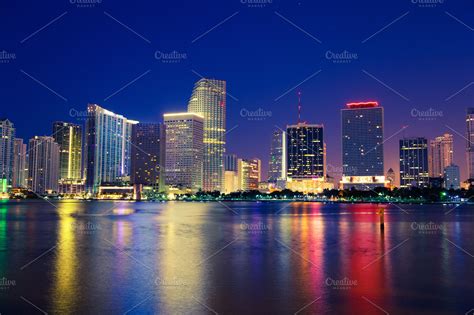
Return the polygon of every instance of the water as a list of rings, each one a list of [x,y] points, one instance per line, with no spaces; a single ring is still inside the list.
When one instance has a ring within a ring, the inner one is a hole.
[[[378,206],[369,204],[271,203],[238,202],[230,203],[207,203],[61,202],[30,201],[0,203],[0,314],[7,314],[188,314],[464,314],[474,308],[472,297],[474,274],[474,206],[463,205],[453,210],[453,206],[411,205],[385,206],[385,228],[383,233],[379,226]]]

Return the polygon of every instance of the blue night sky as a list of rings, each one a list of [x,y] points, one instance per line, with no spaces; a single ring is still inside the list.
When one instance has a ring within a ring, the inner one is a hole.
[[[108,109],[140,121],[162,121],[163,112],[185,111],[194,83],[201,76],[227,80],[228,91],[235,99],[228,97],[227,126],[227,151],[242,157],[257,157],[262,159],[266,170],[272,129],[296,122],[297,90],[302,92],[302,119],[312,123],[324,123],[329,165],[340,167],[340,109],[349,101],[377,100],[385,109],[385,169],[392,167],[398,172],[398,140],[403,135],[433,137],[449,131],[455,135],[455,162],[461,166],[464,180],[466,176],[464,108],[473,105],[474,83],[474,1],[444,1],[428,8],[414,0],[380,1],[269,1],[261,7],[255,7],[244,1],[116,1],[103,0],[92,7],[82,7],[67,1],[1,1],[0,6],[0,50],[15,54],[16,58],[0,64],[0,116],[9,118],[17,126],[17,136],[25,138],[51,134],[51,123],[55,120],[81,122],[74,113],[85,110],[86,103],[97,103]],[[186,56],[173,63],[166,63],[155,58],[155,51],[167,53],[175,51]],[[354,57],[347,63],[336,63],[326,57],[329,52],[340,53],[346,51]],[[272,113],[257,121],[242,117],[241,113],[260,109]],[[431,109],[442,113],[431,120],[420,120],[411,113]],[[296,89],[280,96],[297,85]]]

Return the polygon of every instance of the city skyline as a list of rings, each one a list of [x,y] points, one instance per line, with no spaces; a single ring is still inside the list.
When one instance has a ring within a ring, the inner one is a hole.
[[[305,1],[294,3],[268,3],[264,8],[251,8],[241,2],[222,4],[212,1],[189,5],[182,9],[169,8],[171,14],[158,21],[146,15],[139,21],[127,18],[127,5],[120,1],[112,6],[104,2],[92,8],[78,8],[68,2],[58,6],[50,4],[31,4],[36,14],[23,12],[13,4],[5,10],[8,14],[2,22],[4,29],[15,29],[0,48],[6,52],[2,69],[9,78],[0,89],[6,105],[0,113],[16,123],[19,138],[28,139],[37,134],[50,134],[50,120],[65,120],[74,123],[80,122],[84,104],[96,103],[139,121],[158,121],[164,112],[181,111],[188,103],[190,87],[201,77],[222,78],[228,82],[228,126],[227,153],[238,152],[247,157],[260,156],[266,174],[271,131],[275,125],[284,129],[289,118],[296,119],[296,84],[302,92],[303,118],[308,121],[324,122],[328,139],[328,162],[335,168],[340,167],[340,134],[337,112],[347,101],[378,100],[386,109],[386,138],[395,134],[405,127],[405,136],[422,136],[430,139],[448,132],[454,135],[455,163],[461,167],[462,178],[466,178],[464,126],[459,125],[474,95],[472,85],[473,61],[472,32],[445,12],[470,25],[465,13],[472,9],[472,3],[465,1],[454,3],[445,2],[434,7],[423,7],[410,1],[389,4],[385,11],[377,1],[369,1],[363,6],[345,0],[340,7],[333,4],[318,5]],[[387,141],[385,172],[391,167],[398,174],[398,146],[396,136]],[[47,28],[24,41],[33,32],[65,11],[69,12]],[[267,115],[259,120],[252,119],[247,113],[260,109]],[[87,49],[74,46],[77,40],[96,48],[92,56]],[[84,15],[95,17],[87,26],[78,23]],[[152,43],[147,42],[115,21],[111,17],[123,23]],[[102,30],[111,37],[89,36],[93,30]],[[188,18],[178,23],[171,17],[178,12]],[[202,37],[198,37],[230,16],[229,20]],[[249,146],[239,139],[252,137],[256,145]],[[142,8],[151,4],[132,8],[130,13],[143,13]],[[288,20],[318,39],[321,43],[292,25]],[[378,33],[384,27],[398,18],[397,22]],[[260,28],[262,20],[272,27]],[[39,60],[51,71],[37,66]],[[41,82],[59,95],[55,94],[34,80]],[[74,77],[70,85],[66,84],[68,76]],[[57,51],[61,56],[53,56],[49,50]],[[286,45],[280,45],[282,39],[288,40]],[[362,16],[371,16],[371,20],[361,19]],[[16,59],[6,58],[14,53]],[[234,42],[243,43],[235,48]],[[23,25],[24,19],[32,22]],[[317,11],[318,19],[312,18]],[[420,45],[414,44],[422,38]]]

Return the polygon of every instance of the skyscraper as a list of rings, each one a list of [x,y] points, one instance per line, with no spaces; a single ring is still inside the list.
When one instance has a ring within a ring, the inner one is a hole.
[[[53,137],[55,141],[59,146],[60,153],[59,160],[59,172],[60,180],[82,180],[82,127],[76,124],[58,121],[53,123]]]
[[[419,137],[417,138],[406,138],[400,140],[400,187],[404,188],[411,187],[428,187],[429,183],[428,158],[428,142],[426,138]]]
[[[225,171],[237,171],[238,163],[238,159],[236,155],[234,154],[225,154],[224,157],[224,167]]]
[[[27,170],[27,146],[21,138],[14,138],[14,155],[13,170],[13,174],[12,187],[16,187],[16,188],[20,187],[22,188],[27,187],[27,175],[28,177]]]
[[[204,144],[203,140],[204,130],[204,117],[194,113],[172,113],[168,114],[164,114],[164,121],[166,132],[166,138],[165,155],[166,159],[165,166],[166,185],[175,188],[186,191],[195,192],[202,189],[203,175],[203,166]]]
[[[453,135],[447,133],[443,135],[435,138],[435,139],[430,141],[429,168],[430,177],[443,177],[444,169],[453,163]]]
[[[276,183],[280,179],[286,179],[286,132],[279,129],[275,129],[272,135],[272,139],[270,151],[269,167],[268,174],[268,182]]]
[[[165,136],[164,125],[157,123],[140,123],[132,126],[131,166],[131,183],[137,185],[152,186],[159,190],[164,190],[165,148]]]
[[[12,186],[13,176],[14,149],[14,145],[15,131],[13,123],[7,119],[0,119],[0,193],[5,193]]]
[[[196,113],[204,117],[204,148],[203,171],[203,191],[224,191],[224,165],[223,156],[225,152],[226,116],[226,82],[221,80],[207,79],[203,78],[195,84],[188,106],[188,112]]]
[[[466,137],[467,141],[466,146],[466,155],[468,170],[468,174],[469,178],[467,179],[474,179],[474,107],[473,109],[472,107],[467,109],[466,120],[466,130],[467,132]]]
[[[29,140],[28,186],[33,192],[40,194],[44,194],[47,192],[58,192],[59,172],[59,145],[55,142],[53,137],[45,136],[36,136]]]
[[[85,166],[86,170],[86,189],[92,193],[98,193],[100,185],[107,183],[121,183],[128,180],[130,175],[131,136],[132,126],[139,122],[130,120],[121,115],[114,113],[95,104],[89,104],[87,108],[88,114],[86,122],[86,162]]]
[[[447,189],[460,189],[460,171],[459,166],[452,164],[444,168],[444,187]]]
[[[348,103],[346,108],[341,110],[342,138],[342,158],[343,168],[342,185],[345,190],[354,187],[360,190],[368,190],[376,187],[385,185],[384,166],[384,150],[383,146],[384,128],[383,129],[384,112],[383,108],[376,102],[362,102],[358,103]]]
[[[255,159],[238,159],[238,177],[239,189],[243,191],[258,190],[259,183],[261,179],[261,163],[260,159],[253,158]]]

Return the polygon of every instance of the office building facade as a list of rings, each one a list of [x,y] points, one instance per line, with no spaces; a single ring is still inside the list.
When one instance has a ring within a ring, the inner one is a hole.
[[[10,120],[6,119],[0,119],[0,193],[5,193],[12,187],[13,177],[14,150],[15,129],[13,124]]]
[[[444,177],[444,169],[449,166],[453,163],[453,135],[445,133],[447,134],[435,138],[435,139],[430,141],[429,158],[429,169],[430,177]]]
[[[277,128],[273,133],[271,142],[269,163],[268,176],[268,182],[276,183],[280,180],[286,179],[286,132]]]
[[[45,194],[51,192],[58,192],[59,176],[59,145],[55,142],[53,137],[45,136],[36,136],[29,140],[28,167],[28,188],[32,190],[34,193],[41,194]]]
[[[82,180],[82,126],[71,123],[58,121],[53,123],[53,133],[52,135],[55,141],[59,146],[60,153],[59,160],[59,172],[60,180],[64,181],[67,180],[71,181],[76,180]]]
[[[21,138],[14,138],[14,155],[13,170],[13,174],[12,187],[17,188],[23,188],[27,187],[27,178],[28,174],[27,163],[27,146]]]
[[[204,117],[204,148],[203,171],[203,191],[224,191],[224,158],[226,139],[225,141],[226,127],[226,82],[221,80],[209,79],[202,78],[195,85],[188,106],[188,112],[195,113]]]
[[[421,188],[429,186],[428,147],[428,142],[426,138],[418,137],[413,138],[404,138],[399,141],[400,155],[400,188],[419,187]]]
[[[244,191],[254,190],[258,190],[259,184],[261,180],[261,160],[256,158],[252,159],[238,159],[238,176],[239,190]]]
[[[467,109],[466,118],[466,156],[468,171],[468,181],[474,180],[474,107]]]
[[[460,189],[461,182],[460,177],[460,167],[454,164],[452,164],[444,168],[444,188],[447,189]]]

